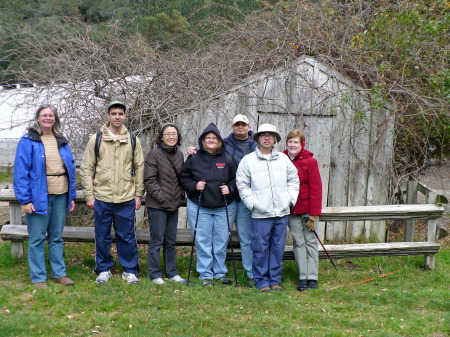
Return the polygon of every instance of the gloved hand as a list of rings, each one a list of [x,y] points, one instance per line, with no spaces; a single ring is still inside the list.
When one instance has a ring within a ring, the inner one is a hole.
[[[305,225],[309,230],[310,231],[314,231],[317,225],[317,220],[318,220],[317,216],[310,216],[308,221],[307,221]]]

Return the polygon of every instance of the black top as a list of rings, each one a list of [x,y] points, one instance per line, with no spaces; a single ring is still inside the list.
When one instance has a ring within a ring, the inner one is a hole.
[[[202,140],[207,133],[213,132],[222,140],[220,133],[215,124],[211,123],[205,129],[199,137],[199,144],[200,148],[197,154],[189,156],[183,166],[181,177],[181,181],[187,193],[189,199],[198,204],[199,192],[196,187],[198,182],[203,180],[207,182],[202,197],[201,206],[209,209],[225,207],[224,198],[219,187],[224,183],[228,186],[230,193],[227,197],[227,203],[231,203],[237,190],[236,185],[236,175],[237,165],[234,159],[224,151],[224,147],[212,154],[206,151],[202,144]]]

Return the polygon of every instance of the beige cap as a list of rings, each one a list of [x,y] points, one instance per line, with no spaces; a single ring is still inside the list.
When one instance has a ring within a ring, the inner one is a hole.
[[[254,141],[258,142],[258,138],[260,134],[268,132],[274,134],[276,138],[276,141],[279,142],[281,141],[281,137],[279,133],[276,131],[276,127],[274,125],[270,124],[261,124],[263,125],[259,126],[258,131],[255,133],[254,133],[252,137]]]
[[[249,124],[249,121],[247,117],[241,114],[236,115],[233,119],[233,125],[239,122],[243,122],[244,123]]]

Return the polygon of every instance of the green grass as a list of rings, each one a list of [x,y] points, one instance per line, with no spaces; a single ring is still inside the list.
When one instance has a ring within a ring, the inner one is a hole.
[[[10,173],[0,172],[0,182],[11,182],[12,184],[13,180],[13,173]]]
[[[167,336],[342,336],[447,336],[450,332],[449,325],[450,247],[443,247],[436,258],[436,269],[432,271],[423,271],[423,256],[411,257],[384,257],[336,260],[340,272],[335,272],[328,260],[320,260],[319,290],[300,292],[296,291],[297,271],[295,261],[285,261],[283,271],[283,292],[261,293],[253,289],[218,285],[210,289],[203,289],[196,273],[191,274],[191,286],[170,284],[159,286],[152,284],[145,276],[146,246],[140,246],[141,282],[138,286],[129,286],[120,278],[121,268],[116,264],[113,270],[114,277],[104,285],[94,284],[94,244],[65,244],[65,254],[68,274],[76,283],[71,287],[63,287],[48,280],[48,290],[34,290],[30,284],[27,259],[13,260],[10,254],[10,243],[0,243],[0,330],[2,336],[55,335],[86,336],[98,335],[107,336]],[[179,251],[178,268],[181,275],[187,277],[190,250],[182,247]],[[329,288],[358,281],[397,270],[393,275],[362,284],[326,291]],[[237,263],[239,282],[243,281],[242,265]],[[229,275],[233,275],[232,263],[228,263]]]

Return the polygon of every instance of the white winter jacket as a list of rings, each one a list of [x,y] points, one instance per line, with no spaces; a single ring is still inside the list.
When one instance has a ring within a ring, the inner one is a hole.
[[[252,211],[252,218],[261,218],[280,217],[290,214],[290,205],[295,205],[299,192],[299,180],[297,170],[288,157],[284,153],[279,153],[276,149],[272,149],[271,157],[267,159],[263,156],[257,147],[255,151],[245,156],[241,161],[238,168],[236,176],[237,187],[239,191],[240,197],[248,209]]]

